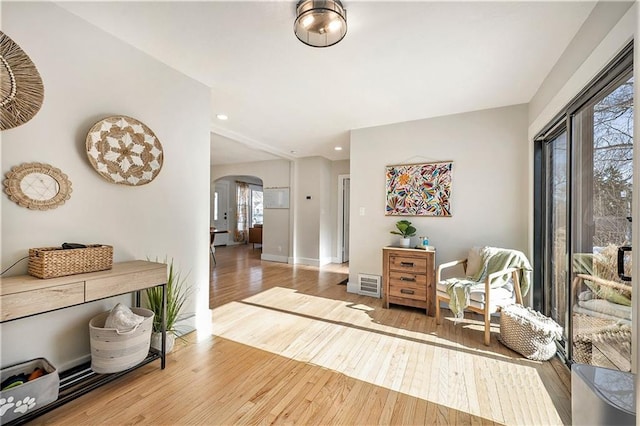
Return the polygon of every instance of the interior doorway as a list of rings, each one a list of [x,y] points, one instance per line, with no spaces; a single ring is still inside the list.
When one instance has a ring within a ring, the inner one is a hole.
[[[231,175],[216,179],[212,188],[212,202],[211,225],[219,231],[228,231],[216,233],[214,246],[242,244],[250,242],[250,229],[257,227],[261,228],[264,220],[263,213],[263,180],[257,176],[237,175]]]
[[[217,234],[214,244],[216,246],[227,245],[229,241],[229,207],[230,203],[229,196],[229,182],[225,180],[219,180],[214,183],[212,214],[212,226],[219,231],[227,231],[227,233],[223,233]]]
[[[349,261],[349,251],[350,203],[350,175],[338,175],[338,181],[339,185],[338,190],[338,219],[339,223],[338,230],[338,257],[339,263],[344,263]]]

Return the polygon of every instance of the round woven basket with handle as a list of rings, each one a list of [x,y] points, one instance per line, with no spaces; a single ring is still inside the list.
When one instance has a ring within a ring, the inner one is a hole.
[[[112,328],[103,328],[110,311],[104,312],[92,318],[89,324],[90,332],[91,358],[91,367],[94,372],[102,374],[124,371],[138,364],[145,359],[149,352],[154,313],[147,309],[133,307],[130,311],[145,318],[142,323],[130,331],[121,332]]]

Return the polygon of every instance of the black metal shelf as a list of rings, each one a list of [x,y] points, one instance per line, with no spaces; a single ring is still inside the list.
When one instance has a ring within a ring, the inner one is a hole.
[[[91,370],[91,361],[87,362],[64,372],[60,373],[60,380],[59,395],[57,400],[35,410],[31,411],[16,419],[5,424],[10,426],[24,424],[35,418],[59,407],[93,390],[117,379],[137,369],[158,359],[162,360],[162,354],[154,350],[150,350],[146,358],[134,367],[120,372],[108,374],[99,374]]]

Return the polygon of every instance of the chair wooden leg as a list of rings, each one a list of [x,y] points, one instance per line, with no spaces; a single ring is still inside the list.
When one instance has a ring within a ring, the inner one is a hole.
[[[440,314],[441,316],[440,304],[440,300],[437,296],[436,298],[436,324],[439,325],[441,324],[441,319]]]
[[[210,245],[210,252],[215,265],[217,264],[213,250],[213,249]]]
[[[489,346],[490,344],[490,315],[489,313],[485,311],[484,319],[485,319],[484,341],[484,345]]]

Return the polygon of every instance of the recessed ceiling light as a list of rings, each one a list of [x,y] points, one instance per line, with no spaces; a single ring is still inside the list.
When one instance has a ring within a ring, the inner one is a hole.
[[[294,150],[291,150],[290,152],[291,154],[295,154],[298,152]]]
[[[334,147],[334,150],[339,151],[343,150],[342,149],[342,147],[341,146],[338,146]]]
[[[228,116],[224,114],[217,114],[216,117],[220,120],[227,120],[228,118]]]

